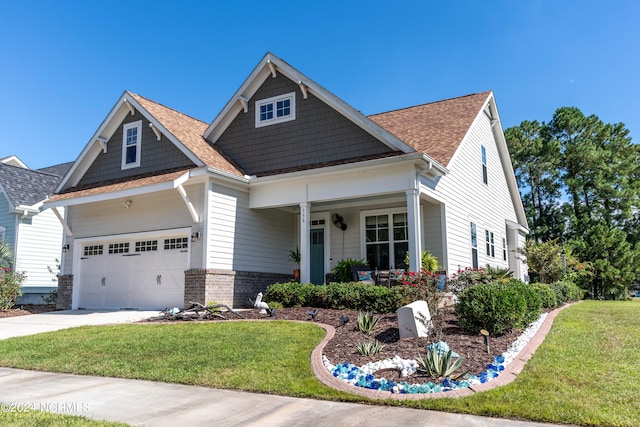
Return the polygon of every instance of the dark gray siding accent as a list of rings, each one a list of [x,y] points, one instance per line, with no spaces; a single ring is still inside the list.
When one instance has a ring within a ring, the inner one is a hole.
[[[280,74],[275,78],[269,77],[251,99],[247,113],[240,112],[215,144],[250,175],[258,175],[266,172],[358,157],[392,152],[392,150],[323,102],[311,94],[304,100],[297,84]],[[291,92],[296,92],[296,120],[255,128],[255,101]]]
[[[107,153],[100,153],[83,177],[79,183],[80,186],[114,179],[130,177],[170,169],[190,166],[194,165],[172,142],[163,135],[160,141],[157,141],[157,137],[149,126],[149,122],[137,110],[134,116],[127,115],[107,144]],[[142,120],[142,132],[140,166],[123,170],[121,169],[122,157],[123,124]]]

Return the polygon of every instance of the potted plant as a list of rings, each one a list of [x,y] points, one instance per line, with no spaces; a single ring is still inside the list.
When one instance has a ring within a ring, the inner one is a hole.
[[[300,253],[298,248],[294,249],[296,250],[290,250],[289,255],[290,260],[294,262],[296,264],[296,268],[293,271],[294,279],[299,281],[300,277]]]

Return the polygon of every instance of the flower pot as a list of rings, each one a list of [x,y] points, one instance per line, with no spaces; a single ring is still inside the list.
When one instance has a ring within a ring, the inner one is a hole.
[[[294,269],[293,271],[293,275],[295,280],[299,280],[300,278],[300,269]]]

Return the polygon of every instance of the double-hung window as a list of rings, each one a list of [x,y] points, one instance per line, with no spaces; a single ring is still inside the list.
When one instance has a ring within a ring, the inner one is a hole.
[[[482,176],[483,182],[484,184],[488,184],[488,178],[487,159],[486,148],[483,144],[481,147],[482,167]]]
[[[507,247],[506,238],[502,238],[503,254],[503,260],[506,261],[507,261]]]
[[[137,122],[128,123],[123,126],[122,160],[121,169],[127,169],[141,166],[140,165],[140,160],[142,129],[142,121],[135,121]]]
[[[470,225],[470,236],[471,246],[472,268],[477,270],[479,265],[478,262],[478,258],[477,235],[477,228],[475,223],[471,222]]]
[[[486,255],[495,258],[494,234],[488,230],[485,230],[486,250]]]
[[[295,92],[291,92],[286,94],[256,101],[255,106],[255,127],[261,127],[293,120],[295,120]]]
[[[404,263],[408,247],[408,221],[406,212],[393,212],[365,216],[365,238],[366,258],[372,268],[381,270],[385,270],[397,268],[406,268]]]

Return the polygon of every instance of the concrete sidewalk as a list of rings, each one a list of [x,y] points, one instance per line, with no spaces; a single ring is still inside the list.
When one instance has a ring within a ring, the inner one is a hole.
[[[49,373],[4,368],[0,368],[0,400],[6,408],[42,410],[103,420],[118,421],[133,425],[165,426],[188,425],[249,426],[368,426],[466,426],[531,427],[549,425],[544,424],[423,410],[325,401],[212,389],[210,388],[134,380]]]
[[[132,311],[96,310],[67,310],[4,318],[0,318],[0,340],[14,337],[30,335],[39,333],[59,330],[77,326],[127,323],[134,322],[151,317],[159,315],[160,311]]]

